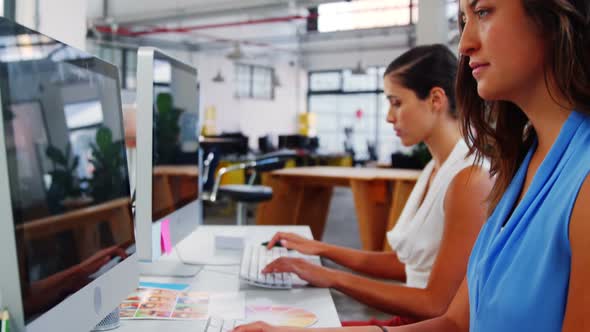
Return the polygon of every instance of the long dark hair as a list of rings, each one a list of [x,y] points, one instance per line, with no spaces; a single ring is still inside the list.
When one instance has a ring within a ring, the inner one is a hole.
[[[438,87],[444,90],[449,101],[450,109],[450,113],[453,117],[457,118],[455,92],[454,86],[456,78],[457,68],[457,57],[444,45],[438,44],[415,47],[407,51],[393,61],[385,70],[384,77],[394,79],[400,84],[408,89],[413,91],[419,99],[423,100],[427,98],[434,87]]]
[[[485,101],[477,94],[477,84],[471,73],[468,56],[460,56],[456,87],[462,131],[471,150],[480,159],[486,157],[491,160],[491,173],[497,177],[490,195],[490,212],[495,208],[511,181],[536,137],[527,117],[519,107],[513,103],[505,101]],[[526,13],[546,37],[545,62],[544,72],[546,85],[552,80],[560,93],[577,111],[590,114],[590,46],[590,2],[586,0],[521,0]],[[461,33],[464,26],[459,16]]]

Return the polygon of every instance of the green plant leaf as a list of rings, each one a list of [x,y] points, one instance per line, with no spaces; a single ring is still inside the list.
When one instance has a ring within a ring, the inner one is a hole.
[[[112,133],[110,129],[105,127],[102,127],[97,131],[96,136],[96,142],[99,148],[99,149],[103,150],[107,148],[112,142]]]
[[[65,149],[65,158],[66,162],[70,160],[71,156],[71,144],[72,143],[68,142]]]
[[[3,117],[4,121],[12,121],[15,117],[14,113],[7,108],[9,107],[3,107],[4,111],[3,113]]]
[[[70,167],[70,170],[73,172],[78,168],[79,164],[79,156],[75,156],[75,158],[74,158]]]
[[[63,166],[65,168],[67,165],[67,161],[65,157],[61,151],[60,150],[53,146],[48,146],[46,150],[46,154],[48,158],[49,158],[54,162],[58,164]]]
[[[173,105],[173,98],[171,94],[169,93],[161,93],[157,95],[156,103],[159,114],[165,114],[169,113],[172,109]]]

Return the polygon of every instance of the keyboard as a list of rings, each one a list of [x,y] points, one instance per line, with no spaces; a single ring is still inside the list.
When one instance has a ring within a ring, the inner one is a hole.
[[[245,324],[245,321],[230,319],[224,319],[217,317],[209,317],[206,324],[204,332],[231,332],[235,327],[240,325]]]
[[[240,269],[240,278],[246,282],[253,285],[266,288],[279,289],[288,289],[292,288],[293,282],[293,275],[290,273],[276,273],[262,274],[261,271],[264,267],[273,261],[281,257],[289,257],[288,252],[286,248],[279,247],[275,247],[270,250],[266,249],[266,247],[258,244],[249,244],[244,247]]]

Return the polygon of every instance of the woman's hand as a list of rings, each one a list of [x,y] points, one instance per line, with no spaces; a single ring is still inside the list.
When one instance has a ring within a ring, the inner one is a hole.
[[[103,266],[116,256],[120,257],[122,260],[128,257],[124,249],[123,249],[118,246],[113,246],[101,250],[95,253],[95,254],[78,264],[77,268],[77,272],[82,276],[87,277],[92,274],[96,272]]]
[[[315,287],[328,288],[333,287],[336,271],[314,264],[302,258],[281,257],[268,264],[262,271],[262,273],[294,273],[300,278],[308,282]]]
[[[268,324],[264,322],[260,321],[248,324],[239,326],[234,329],[233,332],[289,332],[296,332],[301,329],[299,329],[284,327],[273,326]]]
[[[308,239],[294,233],[290,233],[278,232],[274,236],[269,242],[267,246],[267,250],[273,248],[275,244],[280,243],[284,248],[295,250],[301,253],[309,255],[320,255],[325,246],[322,242]]]

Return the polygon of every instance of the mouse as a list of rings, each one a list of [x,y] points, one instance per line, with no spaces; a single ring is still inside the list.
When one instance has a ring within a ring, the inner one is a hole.
[[[277,241],[273,247],[285,247],[281,244],[280,240],[278,243]],[[268,247],[269,241],[267,241],[262,243],[261,244],[261,245],[266,247],[267,245]],[[291,250],[293,249],[289,249],[287,250]]]

